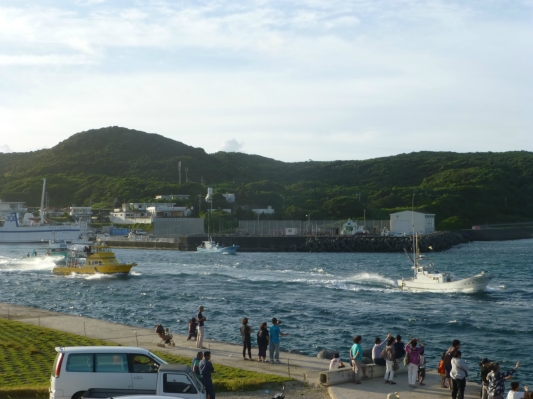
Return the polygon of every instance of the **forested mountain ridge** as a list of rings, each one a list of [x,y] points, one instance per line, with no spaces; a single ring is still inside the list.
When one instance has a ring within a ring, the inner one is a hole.
[[[51,206],[83,205],[92,204],[96,207],[110,208],[124,201],[148,201],[158,194],[191,194],[191,200],[184,205],[198,205],[198,195],[205,196],[206,186],[213,186],[218,193],[235,192],[238,203],[230,207],[219,194],[215,199],[215,206],[222,208],[234,207],[234,217],[244,218],[251,217],[246,208],[271,206],[276,209],[275,218],[305,218],[309,213],[315,218],[360,218],[366,210],[366,218],[388,218],[388,213],[400,209],[410,209],[414,191],[416,208],[437,214],[437,221],[466,227],[471,224],[533,220],[533,153],[521,151],[501,153],[420,152],[360,161],[303,162],[287,163],[255,155],[220,152],[208,155],[202,148],[195,148],[162,136],[118,127],[110,127],[78,133],[51,148],[28,153],[0,153],[0,197],[5,201],[26,201],[31,207],[40,204],[42,178],[48,178],[48,199]],[[182,163],[182,186],[178,185],[178,162]]]

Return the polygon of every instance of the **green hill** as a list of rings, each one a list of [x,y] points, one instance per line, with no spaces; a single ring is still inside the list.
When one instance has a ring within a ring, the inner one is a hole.
[[[389,212],[401,209],[410,209],[414,190],[416,208],[437,214],[437,222],[444,222],[443,227],[475,224],[533,220],[533,152],[481,153],[421,152],[361,161],[306,162],[286,163],[255,155],[220,152],[213,154],[158,135],[117,127],[110,127],[78,133],[52,148],[28,153],[0,153],[0,198],[6,201],[26,201],[28,206],[39,206],[43,178],[47,178],[49,204],[54,206],[83,205],[91,204],[95,207],[110,208],[124,201],[148,201],[158,194],[191,194],[191,201],[186,205],[198,205],[198,196],[204,197],[207,184],[220,193],[231,192],[237,193],[236,218],[252,217],[243,207],[265,207],[269,205],[276,209],[276,218],[290,218],[305,219],[310,212],[314,218],[361,218],[365,209],[367,218],[388,218]],[[215,207],[231,207],[218,195],[215,199]],[[182,186],[178,185],[178,162],[182,162]],[[185,183],[185,167],[189,182]]]

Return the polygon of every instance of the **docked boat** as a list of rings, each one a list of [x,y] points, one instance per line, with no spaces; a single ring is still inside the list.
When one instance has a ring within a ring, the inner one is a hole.
[[[88,232],[87,224],[83,222],[75,223],[56,224],[48,223],[44,217],[44,198],[46,187],[46,179],[44,179],[40,213],[40,218],[36,219],[32,213],[26,213],[22,216],[15,212],[8,214],[4,220],[0,222],[0,243],[34,243],[53,240],[63,240],[67,242],[74,242],[78,240],[86,240]]]
[[[226,246],[215,243],[211,238],[207,241],[203,241],[200,246],[196,247],[198,252],[210,253],[214,253],[233,254],[237,251],[240,246],[238,245]]]
[[[357,222],[350,219],[349,218],[347,222],[343,224],[343,227],[341,231],[341,235],[346,236],[352,236],[361,235],[365,236],[369,234],[369,231],[365,230],[364,226],[358,226]]]
[[[87,247],[87,251],[82,254],[69,254],[66,259],[65,265],[58,266],[53,268],[53,273],[57,275],[84,274],[120,274],[127,275],[130,271],[132,267],[136,266],[136,263],[120,263],[110,248],[103,244],[99,244],[92,247]]]
[[[414,276],[410,278],[398,280],[398,286],[401,290],[412,291],[454,292],[459,292],[472,293],[484,291],[491,278],[486,272],[482,271],[474,276],[462,279],[458,279],[448,272],[441,272],[435,269],[435,265],[431,259],[421,254],[418,250],[418,240],[415,239],[415,249],[413,258],[406,252],[411,261],[414,272]]]

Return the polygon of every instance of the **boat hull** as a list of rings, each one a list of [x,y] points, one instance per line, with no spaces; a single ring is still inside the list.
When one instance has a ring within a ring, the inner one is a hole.
[[[53,270],[53,274],[58,275],[85,274],[120,274],[127,275],[135,264],[125,264],[123,265],[107,265],[89,266],[85,265],[72,267],[63,266],[65,267],[55,267]]]
[[[417,291],[440,292],[464,292],[471,293],[484,291],[491,278],[491,277],[483,273],[478,274],[478,275],[468,278],[450,282],[436,283],[431,283],[415,281],[412,279],[406,279],[398,280],[398,287],[405,291]]]

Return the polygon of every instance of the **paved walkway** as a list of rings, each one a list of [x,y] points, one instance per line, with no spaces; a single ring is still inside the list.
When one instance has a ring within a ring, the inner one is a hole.
[[[175,346],[163,348],[156,346],[161,341],[154,330],[136,327],[84,317],[70,315],[28,307],[9,304],[0,303],[0,317],[11,319],[93,338],[101,339],[119,344],[123,346],[139,346],[153,351],[156,350],[186,357],[193,359],[198,351],[193,341],[187,341],[185,335],[173,333]],[[329,368],[329,360],[300,355],[281,352],[280,357],[282,364],[261,363],[256,360],[257,348],[252,348],[253,361],[244,361],[242,357],[242,346],[206,339],[203,344],[212,352],[212,362],[257,372],[287,376],[305,382],[318,385],[318,373]],[[210,332],[206,330],[207,337]]]
[[[333,386],[329,388],[329,393],[332,399],[387,399],[387,393],[398,392],[401,399],[404,399],[451,398],[451,390],[440,388],[441,380],[440,376],[436,371],[426,372],[425,385],[414,388],[409,388],[407,378],[407,374],[402,374],[395,378],[396,385],[385,384],[382,378],[367,380],[363,380],[361,385],[355,385],[352,383]],[[465,399],[478,399],[480,396],[480,386],[474,383],[467,383],[467,387],[465,393]]]
[[[12,319],[23,322],[117,343],[124,346],[139,346],[152,350],[156,350],[186,357],[193,358],[198,351],[192,341],[186,341],[186,335],[174,334],[175,347],[160,348],[156,345],[160,340],[153,330],[125,325],[116,323],[22,306],[0,303],[0,317]],[[329,360],[319,359],[314,357],[285,353],[280,354],[281,365],[251,361],[243,361],[241,346],[207,339],[204,343],[211,350],[214,362],[225,365],[258,372],[287,376],[305,382],[318,385],[319,372],[326,370],[329,366]],[[385,399],[388,393],[395,391],[399,392],[401,398],[415,399],[430,398],[452,398],[449,390],[440,388],[440,376],[434,372],[428,372],[425,386],[412,389],[408,387],[406,374],[400,374],[396,380],[397,385],[384,384],[381,378],[365,380],[359,386],[351,383],[329,387],[328,391],[332,399]],[[479,395],[479,385],[468,383],[465,398],[470,399],[477,399]]]

